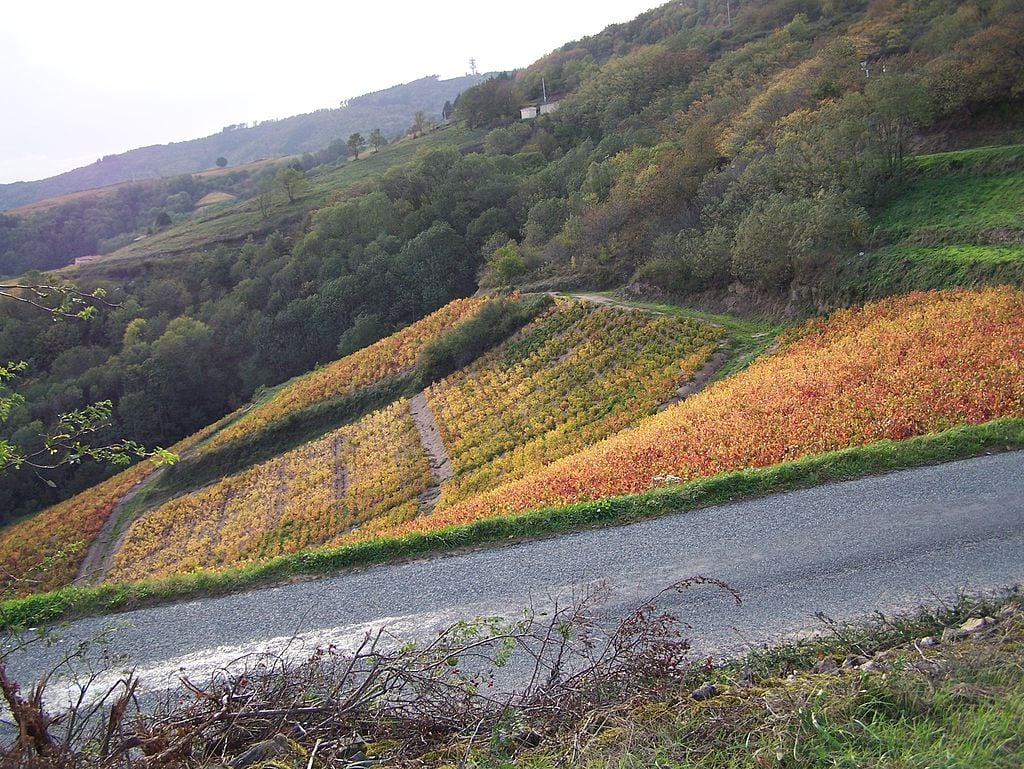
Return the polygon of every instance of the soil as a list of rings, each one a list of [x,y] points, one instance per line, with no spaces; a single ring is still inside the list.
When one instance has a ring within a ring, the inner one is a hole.
[[[432,512],[440,495],[440,486],[455,475],[449,455],[443,443],[435,417],[428,404],[424,392],[420,392],[409,400],[410,413],[420,437],[421,444],[428,458],[433,485],[419,496],[420,514],[426,514]]]
[[[97,584],[102,581],[112,567],[113,557],[122,543],[129,527],[127,523],[121,531],[117,530],[123,508],[129,502],[148,484],[158,479],[164,470],[160,469],[140,481],[127,492],[113,508],[87,550],[74,584],[78,585]]]
[[[690,380],[677,389],[676,394],[658,406],[658,412],[662,411],[692,395],[702,391],[710,380],[725,364],[730,358],[724,340],[711,358]]]

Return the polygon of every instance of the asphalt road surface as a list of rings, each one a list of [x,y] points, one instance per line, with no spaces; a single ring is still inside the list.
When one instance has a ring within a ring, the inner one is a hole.
[[[93,658],[110,678],[126,667],[135,667],[152,690],[173,686],[182,672],[198,678],[248,653],[267,649],[305,654],[317,644],[351,645],[369,629],[385,626],[398,637],[424,638],[455,620],[500,614],[515,615],[528,605],[542,606],[604,580],[610,589],[609,617],[620,616],[677,579],[700,574],[724,580],[742,593],[742,607],[714,588],[695,588],[668,605],[693,627],[689,632],[698,653],[721,656],[824,628],[816,613],[851,620],[876,610],[890,613],[932,603],[961,591],[988,591],[1024,582],[1024,452],[1014,452],[896,473],[724,505],[637,523],[394,565],[374,567],[321,579],[224,597],[180,603],[102,618],[83,619],[57,631],[60,643],[36,646],[12,659],[11,669],[22,681],[35,680],[69,649],[111,627],[106,652],[123,659]],[[49,692],[62,691],[55,683],[69,678],[59,670]]]

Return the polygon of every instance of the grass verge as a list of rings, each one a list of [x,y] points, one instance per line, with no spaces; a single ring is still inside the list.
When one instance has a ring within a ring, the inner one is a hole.
[[[164,579],[86,587],[68,587],[55,591],[6,601],[0,605],[0,625],[6,628],[45,624],[79,616],[121,611],[183,598],[222,594],[307,576],[321,575],[346,569],[445,552],[464,547],[546,535],[590,527],[619,524],[671,513],[688,511],[717,504],[907,468],[938,463],[995,452],[1024,448],[1024,419],[1002,419],[975,426],[965,426],[902,441],[884,441],[797,460],[765,468],[749,469],[631,495],[538,510],[512,516],[499,516],[423,534],[381,538],[337,548],[324,548],[292,554],[241,568],[216,572],[202,571]]]
[[[709,669],[691,668],[674,698],[651,702],[614,702],[575,727],[539,737],[540,745],[527,749],[495,749],[494,743],[469,750],[456,744],[425,765],[439,765],[457,755],[473,766],[543,768],[569,765],[584,767],[687,767],[706,769],[737,769],[741,767],[890,767],[894,769],[930,767],[980,767],[1009,769],[1024,764],[1024,744],[1019,727],[1024,716],[1024,672],[1021,649],[1024,644],[1024,599],[1017,590],[998,598],[962,598],[954,603],[893,618],[878,616],[874,620],[838,628],[824,637],[759,653]],[[705,682],[714,684],[716,695],[698,701],[690,694]],[[965,633],[960,628],[981,623],[976,631]]]

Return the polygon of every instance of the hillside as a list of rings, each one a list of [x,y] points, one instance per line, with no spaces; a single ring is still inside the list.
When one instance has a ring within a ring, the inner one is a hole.
[[[444,104],[455,100],[462,91],[485,79],[487,75],[467,76],[445,80],[432,76],[350,99],[343,106],[277,120],[267,120],[254,125],[241,124],[225,127],[220,133],[199,139],[135,149],[120,154],[105,156],[93,164],[43,180],[0,185],[0,212],[40,200],[126,181],[184,175],[212,168],[216,159],[224,156],[232,167],[261,159],[316,152],[335,140],[346,140],[351,133],[359,131],[367,135],[376,127],[388,138],[402,137],[410,126],[417,111],[424,111],[432,122],[440,119]]]
[[[1024,415],[1019,393],[1024,381],[1024,293],[1006,288],[915,294],[833,314],[783,333],[775,352],[671,406],[677,389],[693,378],[718,347],[722,330],[686,317],[561,299],[489,352],[429,385],[422,403],[451,467],[444,475],[432,461],[429,433],[401,389],[384,395],[388,406],[367,401],[361,410],[347,411],[339,428],[321,418],[311,441],[280,444],[273,458],[247,463],[208,482],[189,464],[231,447],[275,438],[266,426],[286,424],[310,405],[345,401],[357,390],[409,369],[400,356],[390,370],[375,367],[415,338],[420,351],[405,354],[404,361],[423,360],[423,349],[472,323],[480,304],[459,304],[316,374],[292,382],[247,413],[239,414],[182,445],[182,475],[171,485],[156,475],[118,516],[121,535],[112,550],[110,580],[133,580],[241,566],[305,550],[441,530],[484,518],[650,490],[732,470],[769,466],[841,449]],[[83,556],[85,546],[124,493],[148,473],[136,468],[98,488],[3,531],[4,566],[12,572],[57,556],[63,568],[48,573],[44,586],[59,587]],[[445,331],[438,320],[466,317]]]
[[[30,445],[62,413],[100,399],[114,403],[110,433],[168,446],[251,403],[264,403],[268,391],[373,343],[478,290],[622,289],[623,296],[722,313],[729,337],[745,321],[795,324],[838,308],[922,289],[1022,285],[1019,198],[1023,15],[1006,4],[887,2],[738,4],[733,8],[676,0],[624,24],[566,46],[521,71],[492,78],[462,93],[451,124],[342,163],[254,171],[233,188],[161,189],[159,207],[173,197],[192,206],[165,210],[171,223],[155,227],[157,203],[110,198],[128,226],[153,231],[131,243],[111,243],[110,253],[61,274],[86,289],[103,288],[112,302],[89,323],[52,323],[48,315],[6,301],[0,308],[0,358],[30,364],[17,385],[29,397],[6,418],[3,436]],[[229,440],[161,475],[158,504],[249,469],[418,391],[401,375],[260,425],[244,440]],[[436,514],[472,502],[476,479],[502,479],[496,411],[473,427],[474,439],[461,446],[443,412],[473,398],[472,386],[452,383],[424,391],[461,479],[443,492]],[[43,486],[29,474],[14,474],[0,488],[0,512],[6,521],[38,511],[104,480],[113,470],[85,465],[44,473],[56,487]],[[62,228],[21,229],[15,218],[0,218],[0,233],[20,232],[15,257],[107,220],[81,210]],[[518,106],[536,98],[540,81],[561,98],[555,111],[533,120],[519,120]],[[524,470],[553,459],[529,423],[514,428],[538,443],[513,455]],[[464,375],[500,391],[512,387],[494,371]],[[237,198],[195,211],[194,203],[213,191]],[[616,383],[591,396],[616,413]],[[424,388],[470,363],[462,360],[420,383]],[[468,357],[474,360],[501,340],[490,338]],[[189,182],[213,185],[218,175]]]

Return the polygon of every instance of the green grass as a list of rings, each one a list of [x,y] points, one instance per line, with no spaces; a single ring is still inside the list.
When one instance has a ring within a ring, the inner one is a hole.
[[[865,253],[838,257],[823,279],[824,293],[844,305],[912,291],[1003,284],[1024,286],[1024,145],[1016,144],[918,156],[907,159],[910,176],[902,193],[876,214],[873,224],[876,247]]]
[[[325,574],[349,568],[439,553],[463,547],[493,543],[506,543],[509,539],[542,536],[583,528],[619,524],[674,512],[692,510],[716,504],[921,465],[943,462],[990,452],[1024,448],[1024,419],[1003,419],[976,426],[966,426],[903,441],[886,441],[806,458],[766,468],[744,470],[633,495],[492,518],[428,533],[378,539],[337,548],[323,548],[282,557],[243,568],[218,572],[198,572],[177,577],[126,584],[106,584],[90,588],[72,587],[0,603],[0,624],[9,627],[50,623],[74,616],[119,611],[182,598],[231,592],[305,576]]]
[[[912,172],[941,174],[946,175],[959,172],[997,171],[1024,167],[1024,145],[1020,144],[985,146],[961,150],[912,156],[906,159],[906,168]]]
[[[875,222],[880,234],[891,242],[904,241],[919,245],[944,245],[960,243],[980,242],[994,230],[1024,230],[1024,170],[1016,170],[1006,173],[927,175],[911,180],[902,194],[879,213]]]
[[[954,286],[1007,285],[1024,286],[1024,245],[991,246],[963,244],[954,246],[924,247],[896,245],[839,260],[833,267],[834,272],[828,279],[831,284],[829,290],[843,304],[851,304],[918,290],[943,289]]]

